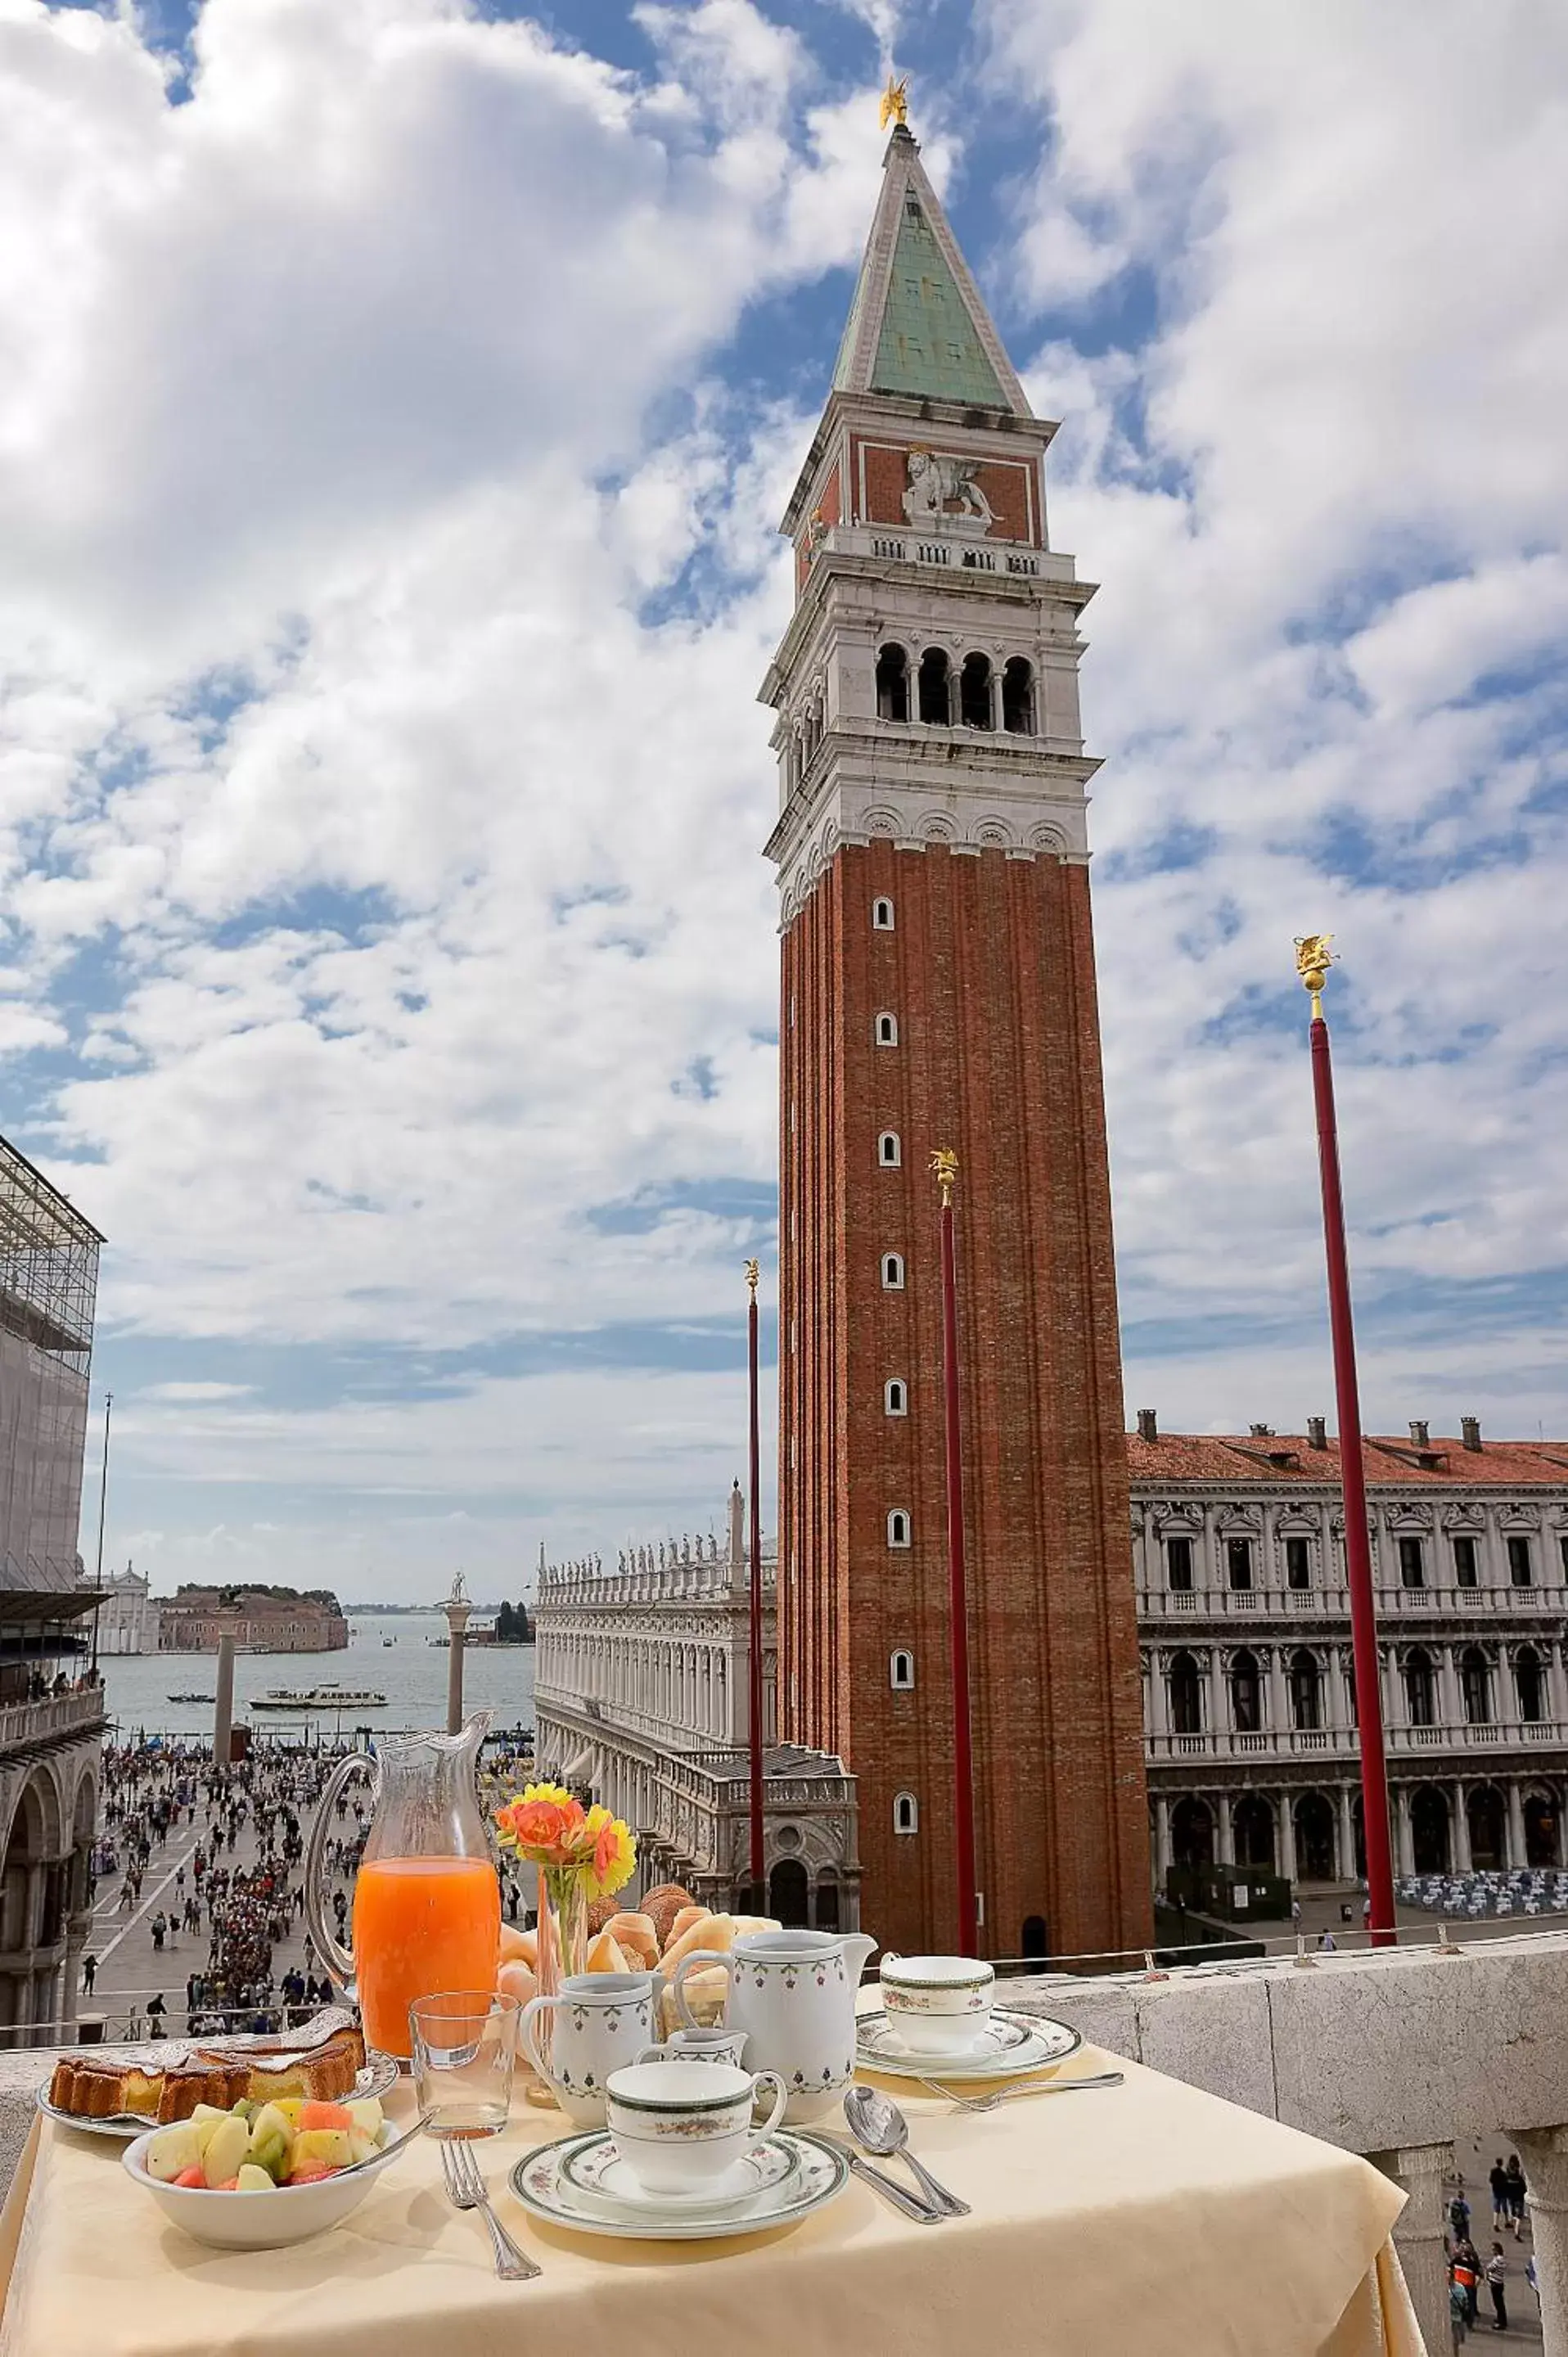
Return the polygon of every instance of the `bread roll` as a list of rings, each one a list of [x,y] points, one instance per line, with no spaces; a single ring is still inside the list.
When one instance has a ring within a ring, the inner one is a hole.
[[[736,1935],[736,1920],[730,1915],[709,1915],[701,1917],[667,1948],[661,1962],[661,1969],[667,1974],[671,1974],[686,1955],[704,1950],[712,1950],[727,1954],[732,1948]]]
[[[639,1965],[650,1970],[659,1964],[660,1945],[653,1923],[646,1914],[623,1910],[606,1928],[626,1954],[633,1960],[630,1968],[635,1970]]]
[[[691,1926],[713,1911],[705,1906],[692,1903],[677,1911],[665,1936],[664,1945],[666,1950],[675,1942],[680,1940]]]
[[[624,1973],[633,1969],[612,1933],[607,1929],[600,1932],[589,1945],[585,1959],[585,1970],[590,1973]]]
[[[503,1922],[500,1931],[499,1954],[502,1964],[521,1961],[532,1969],[537,1966],[537,1932],[522,1930]]]
[[[608,1897],[589,1901],[586,1912],[587,1928],[591,1935],[596,1935],[603,1931],[621,1910],[619,1900]]]
[[[642,1910],[653,1924],[660,1949],[668,1943],[675,1917],[693,1903],[690,1893],[679,1885],[663,1885],[643,1898]]]
[[[738,1916],[734,1917],[737,1937],[762,1932],[777,1932],[783,1928],[779,1920],[753,1916]]]
[[[497,1985],[499,1993],[514,1996],[523,2005],[539,1993],[536,1977],[529,1964],[521,1961],[502,1962],[498,1971]]]

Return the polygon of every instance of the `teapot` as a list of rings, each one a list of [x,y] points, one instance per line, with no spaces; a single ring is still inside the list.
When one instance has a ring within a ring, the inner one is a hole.
[[[499,1959],[500,1891],[477,1785],[478,1753],[493,1714],[474,1714],[456,1735],[421,1733],[380,1738],[373,1758],[352,1752],[337,1766],[323,1792],[310,1837],[304,1874],[310,1941],[348,2000],[360,2004],[367,2045],[406,2062],[413,2052],[408,2008],[415,1998],[445,1992],[493,1989]],[[374,1804],[353,1894],[350,1948],[345,1949],[329,1927],[324,1899],[323,1859],[338,1797],[355,1772],[369,1773]]]
[[[685,1996],[684,1984],[692,1971],[722,1964],[729,1975],[724,2015],[725,2028],[747,2037],[747,2067],[778,2073],[789,2092],[784,2118],[792,2122],[807,2121],[828,2112],[853,2078],[855,2058],[855,1996],[862,1971],[876,1943],[865,1934],[787,1930],[742,1934],[729,1952],[698,1950],[682,1959],[672,1976],[671,1992],[681,2019],[688,2029],[699,2026]]]

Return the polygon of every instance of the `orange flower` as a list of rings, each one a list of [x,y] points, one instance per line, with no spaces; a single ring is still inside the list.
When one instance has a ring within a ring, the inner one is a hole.
[[[534,1863],[550,1866],[569,1866],[582,1855],[586,1821],[581,1803],[558,1787],[537,1786],[528,1788],[521,1798],[495,1813],[502,1845]]]
[[[607,1897],[620,1889],[632,1875],[636,1862],[636,1845],[628,1826],[597,1803],[587,1814],[585,1830],[594,1834],[593,1848],[587,1869],[590,1887],[596,1897]]]

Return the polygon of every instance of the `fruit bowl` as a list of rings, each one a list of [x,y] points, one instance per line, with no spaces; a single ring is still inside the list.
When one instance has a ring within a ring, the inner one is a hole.
[[[312,2181],[275,2186],[267,2191],[246,2192],[187,2186],[156,2179],[146,2166],[147,2151],[159,2131],[154,2129],[135,2138],[122,2154],[123,2166],[172,2222],[197,2241],[219,2249],[254,2251],[287,2246],[328,2231],[346,2219],[367,2195],[377,2174],[394,2160],[417,2129],[415,2125],[401,2132],[389,2123],[383,2128],[381,2148],[368,2159]]]

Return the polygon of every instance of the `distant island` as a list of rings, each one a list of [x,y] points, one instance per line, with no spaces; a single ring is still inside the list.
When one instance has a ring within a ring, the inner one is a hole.
[[[157,1598],[159,1652],[216,1652],[221,1637],[231,1636],[240,1649],[254,1652],[312,1652],[345,1649],[349,1641],[347,1621],[335,1594],[325,1588],[302,1591],[289,1587],[249,1583],[218,1587],[183,1583],[172,1598]]]
[[[347,1616],[426,1617],[441,1612],[440,1604],[381,1601],[354,1601],[341,1607]],[[471,1609],[476,1617],[499,1622],[504,1612],[521,1615],[532,1633],[532,1617],[525,1602],[521,1599],[515,1607],[503,1602],[476,1602]]]

